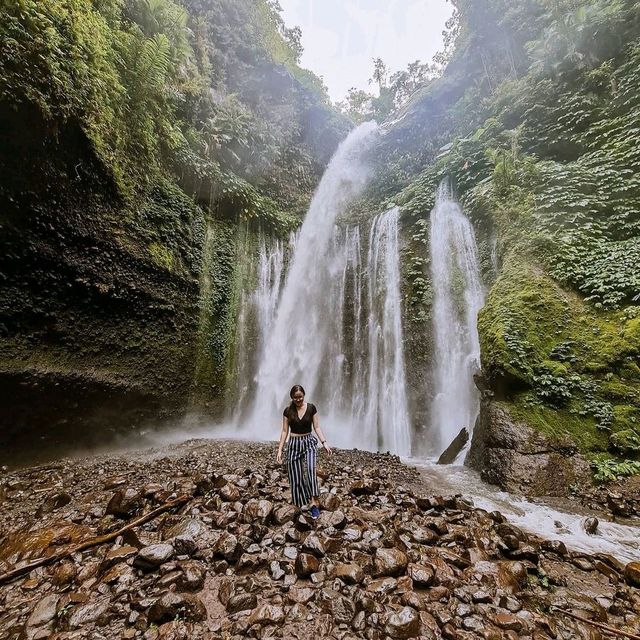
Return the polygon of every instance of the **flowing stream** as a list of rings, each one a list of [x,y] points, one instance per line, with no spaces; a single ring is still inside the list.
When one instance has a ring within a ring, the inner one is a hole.
[[[454,200],[449,180],[445,178],[438,187],[435,206],[430,216],[430,247],[432,284],[434,293],[433,310],[433,333],[435,349],[434,381],[435,392],[430,409],[430,433],[432,437],[432,454],[438,454],[447,447],[464,426],[471,434],[479,409],[479,396],[473,381],[473,375],[480,367],[480,351],[477,328],[477,316],[484,302],[474,230],[458,203]]]

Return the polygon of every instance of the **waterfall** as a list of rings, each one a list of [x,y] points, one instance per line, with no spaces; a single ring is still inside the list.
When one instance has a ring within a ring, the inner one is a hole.
[[[238,319],[236,327],[237,337],[235,345],[235,356],[236,368],[234,377],[236,381],[236,392],[233,398],[232,421],[239,424],[246,414],[245,410],[249,399],[255,391],[254,372],[265,346],[265,341],[270,332],[274,320],[282,286],[287,262],[295,247],[297,236],[292,231],[287,244],[280,239],[270,240],[261,235],[259,242],[257,277],[257,285],[252,292],[242,291],[239,306]]]
[[[463,426],[472,431],[479,408],[479,396],[473,381],[473,374],[479,369],[480,351],[477,328],[477,314],[483,305],[484,297],[480,277],[474,229],[452,196],[449,180],[445,178],[438,187],[435,206],[431,213],[430,224],[430,239],[431,273],[434,293],[433,314],[433,331],[435,350],[434,382],[435,392],[431,407],[431,432],[434,438],[432,453],[439,454],[453,439]]]
[[[362,152],[372,140],[375,125],[367,123],[354,131],[341,145],[331,161],[314,196],[298,237],[275,314],[257,329],[265,341],[256,370],[252,402],[245,396],[244,405],[250,405],[249,418],[236,425],[246,436],[275,439],[290,386],[299,383],[305,387],[308,400],[318,405],[322,427],[333,444],[370,449],[387,449],[406,456],[410,451],[410,438],[405,387],[400,310],[400,276],[398,250],[398,209],[392,209],[374,219],[364,248],[359,227],[340,228],[335,223],[337,217],[364,186],[369,172],[362,159]],[[269,301],[278,294],[270,288]]]

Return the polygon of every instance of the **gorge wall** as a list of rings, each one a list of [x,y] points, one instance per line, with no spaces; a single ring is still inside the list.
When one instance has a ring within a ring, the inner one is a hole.
[[[236,327],[241,295],[254,285],[261,236],[285,238],[300,222],[329,157],[353,125],[330,105],[320,79],[299,67],[300,36],[284,25],[272,2],[258,1],[93,0],[90,4],[55,0],[13,0],[6,4],[0,29],[0,188],[2,301],[0,305],[1,445],[50,434],[69,442],[81,432],[100,440],[116,427],[126,432],[149,418],[182,415],[190,408],[219,416],[239,369]],[[521,467],[539,453],[582,471],[556,491],[590,480],[590,463],[601,480],[640,471],[640,131],[636,122],[640,103],[640,11],[632,0],[456,1],[445,70],[390,114],[367,158],[374,174],[365,193],[347,207],[339,224],[369,223],[379,213],[399,206],[405,364],[415,452],[425,451],[430,439],[429,409],[434,395],[433,295],[429,253],[429,219],[438,183],[448,175],[475,230],[487,302],[479,318],[483,405],[469,461],[481,470],[516,447]],[[499,484],[532,492],[518,477],[518,464],[507,463]]]
[[[213,413],[219,411],[225,387],[242,258],[255,249],[258,228],[281,235],[297,225],[326,162],[351,125],[334,111],[318,78],[298,67],[299,45],[269,3],[222,0],[216,3],[112,0],[81,3],[36,0],[4,3],[0,59],[0,186],[2,302],[0,308],[1,447],[7,452],[37,438],[88,444],[112,438],[114,430],[129,431],[145,419],[179,415],[190,406]]]
[[[556,490],[565,493],[590,476],[588,460],[602,480],[639,471],[640,445],[640,271],[640,184],[638,180],[640,131],[637,126],[640,15],[634,2],[502,2],[473,3],[460,0],[456,4],[455,46],[444,74],[413,95],[391,118],[378,148],[371,154],[378,165],[377,178],[361,204],[362,208],[399,204],[403,213],[407,343],[409,378],[428,400],[433,395],[431,331],[433,294],[428,255],[428,217],[439,181],[447,174],[454,180],[459,198],[476,231],[487,299],[479,318],[483,400],[478,432],[469,461],[484,472],[500,452],[514,449],[513,438],[499,438],[514,428],[524,448],[531,432],[543,450],[556,451],[577,470],[588,471]],[[425,415],[416,407],[416,429],[429,437]],[[501,486],[515,487],[506,471]],[[553,474],[559,467],[549,466],[543,471]]]

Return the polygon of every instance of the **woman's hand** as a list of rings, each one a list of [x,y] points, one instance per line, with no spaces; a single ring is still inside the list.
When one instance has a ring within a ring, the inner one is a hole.
[[[278,449],[277,456],[277,463],[280,464],[282,463],[282,450]]]
[[[325,449],[327,453],[331,455],[332,454],[332,450],[331,449],[327,443],[326,440],[322,445],[324,449]]]

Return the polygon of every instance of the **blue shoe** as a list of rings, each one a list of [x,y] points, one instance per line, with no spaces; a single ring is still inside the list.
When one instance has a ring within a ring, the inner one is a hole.
[[[313,505],[310,512],[313,519],[317,519],[319,517],[320,513],[318,506],[314,505]]]

